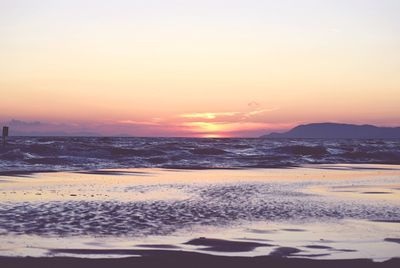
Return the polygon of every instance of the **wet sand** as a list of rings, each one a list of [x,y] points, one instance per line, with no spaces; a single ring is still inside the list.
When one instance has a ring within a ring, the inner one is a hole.
[[[0,178],[0,257],[0,263],[8,267],[16,267],[38,265],[42,267],[62,267],[70,265],[81,267],[106,265],[155,267],[157,263],[168,263],[174,267],[184,267],[196,265],[223,265],[232,267],[273,265],[288,267],[303,265],[308,267],[335,266],[371,267],[397,265],[400,254],[400,166],[388,165],[320,165],[285,169],[179,170],[151,169],[108,170],[27,174],[4,174]]]

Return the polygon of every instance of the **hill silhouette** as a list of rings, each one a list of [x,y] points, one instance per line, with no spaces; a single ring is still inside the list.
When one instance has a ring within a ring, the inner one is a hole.
[[[356,125],[352,124],[330,123],[310,123],[312,124],[301,125],[297,126],[290,130],[286,132],[282,133],[271,133],[260,137],[265,138],[312,138],[335,139],[337,138],[342,139],[400,139],[400,127],[379,127],[371,125]]]

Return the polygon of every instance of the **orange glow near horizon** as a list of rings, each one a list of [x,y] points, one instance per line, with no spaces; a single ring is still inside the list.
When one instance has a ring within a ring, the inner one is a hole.
[[[187,122],[189,123],[184,123],[183,126],[188,126],[191,131],[196,133],[197,132],[216,133],[222,132],[224,129],[224,125],[216,123],[204,122]]]
[[[227,134],[228,128],[223,124],[216,122],[186,122],[188,123],[183,123],[183,127],[187,127],[189,132],[193,133],[196,137],[209,138],[222,138],[231,137],[231,135]]]
[[[205,134],[200,137],[205,138],[228,138],[231,136],[225,136],[221,134]]]
[[[294,124],[288,124],[284,125],[278,124],[267,124],[259,122],[260,123],[255,122],[237,121],[229,122],[231,121],[221,122],[217,121],[211,122],[193,121],[191,122],[186,122],[182,123],[182,126],[195,136],[198,137],[216,137],[220,138],[225,137],[240,137],[239,133],[246,132],[250,133],[254,131],[267,129],[272,130],[278,130],[287,129],[296,125]]]

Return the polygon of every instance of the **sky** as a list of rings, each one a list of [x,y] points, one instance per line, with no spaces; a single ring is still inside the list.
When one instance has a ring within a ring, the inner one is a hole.
[[[0,0],[0,122],[11,126],[11,131],[46,133],[152,136],[227,137],[254,137],[274,131],[283,131],[299,124],[315,122],[338,122],[387,126],[400,126],[400,1],[396,0],[280,0],[225,0],[180,0],[112,0]]]

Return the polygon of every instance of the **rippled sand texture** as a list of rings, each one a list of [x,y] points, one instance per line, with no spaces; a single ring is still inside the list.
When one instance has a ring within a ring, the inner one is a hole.
[[[138,248],[174,248],[222,254],[235,254],[276,255],[314,257],[366,257],[372,248],[376,259],[399,256],[400,220],[400,167],[377,165],[320,165],[293,169],[185,170],[144,169],[126,170],[106,170],[91,172],[59,173],[44,173],[17,177],[13,176],[0,176],[0,255],[71,254],[82,254],[81,248],[91,249],[86,254],[117,254],[112,250],[124,248],[120,255],[140,255]],[[75,246],[68,250],[61,245]],[[59,239],[70,241],[60,244]],[[108,252],[95,252],[100,249]]]

